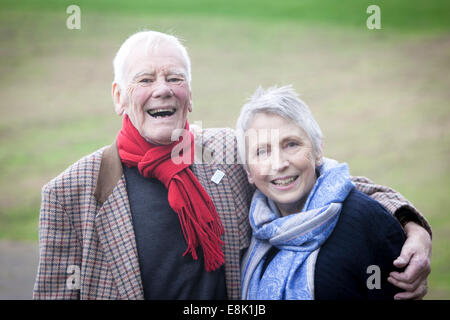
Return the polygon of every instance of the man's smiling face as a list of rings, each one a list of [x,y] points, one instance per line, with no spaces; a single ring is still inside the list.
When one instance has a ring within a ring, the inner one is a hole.
[[[184,129],[187,117],[187,113],[192,111],[191,94],[185,62],[182,55],[176,47],[162,42],[156,49],[146,50],[144,45],[133,50],[127,58],[124,75],[124,82],[126,86],[126,91],[120,94],[127,94],[120,110],[126,113],[135,127],[144,139],[153,144],[164,145],[172,143],[172,134],[175,129]]]

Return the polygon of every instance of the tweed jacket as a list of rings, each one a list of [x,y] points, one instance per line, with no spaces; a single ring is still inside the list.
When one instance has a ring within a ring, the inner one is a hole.
[[[126,183],[116,145],[114,142],[81,159],[43,187],[39,226],[40,252],[39,266],[33,293],[33,299],[143,299],[143,290],[130,208],[127,194]],[[224,245],[226,285],[229,299],[240,299],[240,262],[241,252],[249,246],[251,231],[248,221],[248,209],[254,190],[249,184],[244,170],[237,160],[234,133],[231,129],[206,129],[202,136],[196,139],[196,162],[189,167],[208,193],[215,205],[225,229],[223,237]],[[399,194],[391,189],[373,184],[364,177],[352,178],[358,189],[370,195],[384,205],[393,214],[400,208],[408,208],[426,228],[430,227],[417,210]],[[218,183],[210,180],[218,169],[225,174]]]

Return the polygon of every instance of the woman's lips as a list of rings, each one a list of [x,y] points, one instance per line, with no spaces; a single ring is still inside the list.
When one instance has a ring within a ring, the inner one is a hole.
[[[295,184],[298,179],[299,176],[298,175],[296,176],[289,176],[277,178],[270,181],[273,187],[279,190],[287,190],[292,188]]]

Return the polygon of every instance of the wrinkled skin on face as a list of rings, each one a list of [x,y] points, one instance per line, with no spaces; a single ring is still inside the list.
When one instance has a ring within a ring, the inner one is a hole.
[[[187,77],[187,70],[181,54],[177,48],[172,45],[163,43],[157,49],[149,50],[137,47],[129,55],[126,62],[124,76],[125,89],[119,88],[117,83],[113,83],[113,97],[116,108],[116,112],[120,115],[126,113],[134,126],[145,140],[156,145],[167,145],[178,139],[180,133],[173,136],[176,129],[184,129],[187,118],[187,113],[192,111],[192,96]]]
[[[249,182],[255,184],[257,188],[269,198],[273,200],[283,215],[300,212],[316,180],[315,168],[319,161],[314,153],[312,144],[304,130],[294,123],[277,115],[269,113],[258,113],[253,118],[247,131],[249,138],[247,142],[247,157]]]

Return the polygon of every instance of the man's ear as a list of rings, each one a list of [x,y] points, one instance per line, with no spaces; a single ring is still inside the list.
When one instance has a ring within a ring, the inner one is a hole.
[[[125,110],[125,105],[121,98],[121,93],[122,93],[118,84],[119,83],[113,82],[112,87],[112,96],[115,107],[115,112],[120,116],[122,116]]]
[[[189,100],[188,111],[191,112],[193,111],[193,103],[192,96],[192,92],[190,89],[189,94]]]

